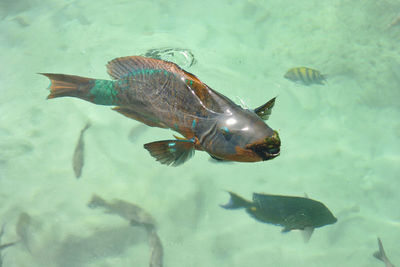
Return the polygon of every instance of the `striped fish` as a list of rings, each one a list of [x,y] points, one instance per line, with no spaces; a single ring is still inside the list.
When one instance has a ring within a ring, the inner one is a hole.
[[[306,67],[297,67],[289,70],[288,70],[284,76],[284,78],[288,79],[295,82],[300,82],[306,85],[317,84],[325,85],[326,78],[317,70]]]

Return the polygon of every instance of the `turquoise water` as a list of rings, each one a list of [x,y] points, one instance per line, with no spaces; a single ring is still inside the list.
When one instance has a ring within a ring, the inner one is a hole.
[[[376,237],[381,237],[388,257],[395,264],[400,264],[400,197],[399,193],[400,153],[400,52],[399,47],[400,25],[388,26],[400,13],[400,2],[394,0],[376,1],[347,0],[319,1],[118,1],[3,1],[0,6],[0,224],[5,224],[2,243],[19,240],[15,228],[20,212],[27,212],[31,218],[26,240],[2,251],[4,266],[148,266],[150,253],[145,234],[140,228],[130,227],[124,219],[85,206],[94,192],[108,200],[118,198],[139,205],[154,216],[158,224],[158,232],[164,248],[164,266],[384,266],[371,254],[378,249]],[[273,97],[278,96],[268,125],[279,131],[282,142],[281,155],[274,160],[256,163],[214,163],[205,152],[198,152],[190,161],[177,168],[164,166],[156,162],[143,147],[144,143],[172,138],[173,132],[156,128],[130,132],[139,124],[103,106],[98,106],[73,98],[46,100],[48,83],[38,72],[66,73],[108,80],[105,64],[114,57],[142,54],[149,48],[176,47],[191,49],[197,63],[188,69],[211,87],[239,103],[238,97],[250,107],[257,107]],[[223,190],[231,190],[249,199],[254,192],[310,197],[325,203],[338,219],[336,224],[316,229],[310,241],[305,244],[298,230],[282,235],[280,227],[257,222],[241,211],[224,210],[218,206],[228,201],[228,194]],[[307,65],[327,75],[327,84],[306,86],[282,78],[289,68]],[[88,120],[93,125],[85,134],[85,164],[80,180],[75,178],[72,166],[72,157],[79,133]]]

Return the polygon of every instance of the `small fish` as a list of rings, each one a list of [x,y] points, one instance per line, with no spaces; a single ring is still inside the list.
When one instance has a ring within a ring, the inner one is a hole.
[[[150,261],[150,267],[162,267],[163,265],[163,247],[161,241],[159,237],[154,229],[148,231],[148,240],[151,252]]]
[[[263,105],[255,109],[254,110],[254,111],[260,118],[264,120],[268,120],[270,115],[271,115],[272,110],[273,106],[274,108],[275,102],[276,97],[273,98]]]
[[[395,265],[393,265],[387,257],[385,252],[381,241],[379,237],[377,239],[378,241],[379,251],[377,251],[372,255],[376,258],[384,262],[386,267],[395,267]]]
[[[84,165],[84,144],[85,146],[84,139],[84,134],[91,125],[89,121],[85,126],[80,132],[79,138],[74,151],[73,160],[73,168],[76,178],[80,178],[80,177],[82,173],[82,169]]]
[[[30,246],[30,230],[32,222],[31,216],[27,213],[25,212],[21,212],[18,219],[15,230],[20,240],[24,246],[29,252],[31,251]]]
[[[284,78],[288,79],[294,82],[299,82],[305,84],[305,85],[318,84],[324,85],[326,80],[325,76],[323,75],[317,70],[306,67],[298,67],[288,70],[284,76]]]
[[[303,230],[309,234],[308,239],[310,238],[314,228],[316,228],[335,223],[337,220],[329,210],[323,203],[308,198],[254,193],[252,202],[245,199],[234,193],[227,191],[230,195],[230,201],[225,205],[221,205],[222,208],[229,209],[236,209],[245,208],[248,214],[255,219],[261,222],[282,226],[284,227],[282,232],[288,232],[296,229]]]
[[[151,229],[156,227],[156,223],[153,217],[147,212],[136,204],[130,203],[122,200],[116,199],[110,202],[108,202],[99,196],[94,194],[88,204],[88,207],[94,209],[99,207],[104,209],[106,213],[111,214],[115,214],[129,221],[133,225],[141,225],[146,227],[146,229]]]
[[[278,132],[269,127],[253,110],[244,109],[225,96],[215,91],[192,74],[184,70],[174,63],[158,59],[140,56],[129,56],[114,59],[108,63],[107,68],[112,80],[95,79],[72,75],[48,73],[41,73],[51,80],[49,99],[68,96],[82,99],[98,105],[114,106],[114,110],[125,116],[143,123],[151,127],[168,128],[181,134],[185,139],[165,140],[145,144],[144,148],[158,161],[162,164],[176,166],[181,165],[192,157],[195,150],[204,151],[217,158],[224,160],[242,162],[253,162],[269,160],[279,156],[281,143]]]

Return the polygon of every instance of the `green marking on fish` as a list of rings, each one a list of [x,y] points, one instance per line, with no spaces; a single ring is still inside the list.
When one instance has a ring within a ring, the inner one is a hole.
[[[130,75],[135,76],[139,74],[146,75],[152,75],[162,73],[166,76],[168,76],[170,73],[168,71],[161,69],[142,69],[138,70],[133,70],[127,75]]]
[[[90,95],[88,96],[94,96],[94,101],[96,104],[107,105],[114,105],[116,104],[115,97],[117,96],[118,92],[119,91],[115,90],[115,86],[114,81],[104,80],[94,80],[94,84],[93,86],[90,90]]]

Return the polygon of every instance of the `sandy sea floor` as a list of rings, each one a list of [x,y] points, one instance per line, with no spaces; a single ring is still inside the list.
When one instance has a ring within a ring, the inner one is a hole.
[[[400,264],[400,140],[400,25],[387,27],[400,13],[400,2],[396,0],[270,1],[255,0],[157,1],[131,1],[109,0],[89,1],[23,0],[19,1],[1,0],[0,8],[0,224],[5,224],[4,243],[20,239],[15,230],[19,214],[26,211],[32,218],[24,242],[3,250],[3,267],[22,266],[88,267],[101,266],[148,266],[149,250],[144,231],[117,216],[90,209],[86,205],[94,192],[106,199],[118,198],[140,205],[154,216],[158,223],[158,233],[164,245],[164,267],[244,266],[384,266],[371,255],[377,248],[376,236],[381,237],[388,256],[394,264]],[[108,80],[105,64],[115,57],[140,54],[149,48],[178,47],[191,49],[198,63],[188,69],[211,87],[239,103],[238,96],[250,107],[256,107],[277,95],[276,104],[268,124],[279,131],[282,142],[281,156],[271,161],[256,163],[214,163],[205,152],[199,152],[188,162],[177,168],[164,166],[156,162],[143,147],[144,143],[172,138],[172,131],[149,127],[132,138],[131,129],[140,124],[104,107],[73,98],[46,100],[48,80],[36,72],[66,73]],[[282,235],[280,227],[256,222],[242,210],[230,211],[218,207],[229,199],[225,190],[230,190],[250,199],[253,192],[301,196],[305,195],[325,203],[338,219],[337,223],[316,230],[309,243],[304,244],[299,230]],[[305,65],[327,74],[328,84],[307,86],[296,84],[282,77],[289,68]],[[75,179],[72,167],[72,156],[80,131],[88,120],[93,125],[85,134],[85,164],[81,179]]]

